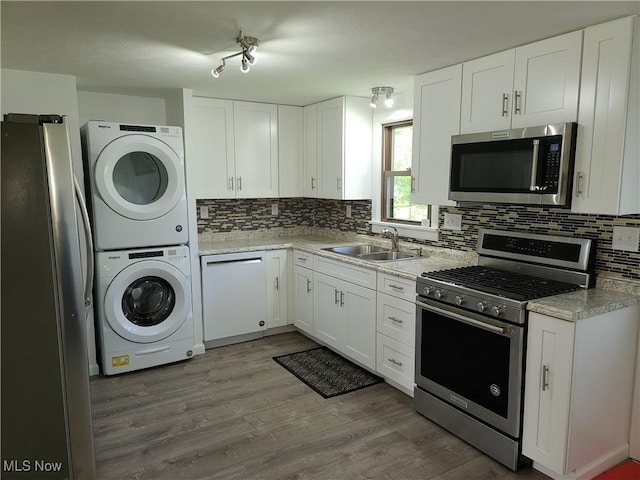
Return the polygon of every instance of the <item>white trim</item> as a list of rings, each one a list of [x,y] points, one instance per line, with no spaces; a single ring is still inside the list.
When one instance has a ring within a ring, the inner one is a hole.
[[[401,237],[406,237],[423,240],[438,241],[439,236],[437,228],[426,227],[378,221],[370,221],[372,233],[381,233],[382,229],[391,226],[397,229],[398,232]]]

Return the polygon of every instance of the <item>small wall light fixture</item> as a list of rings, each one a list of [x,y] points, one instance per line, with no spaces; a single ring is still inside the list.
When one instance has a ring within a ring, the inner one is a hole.
[[[241,46],[241,51],[231,55],[222,58],[222,63],[216,68],[211,70],[211,75],[215,78],[219,78],[220,74],[226,67],[226,60],[242,55],[241,64],[241,72],[246,73],[250,71],[250,65],[254,65],[256,63],[255,52],[259,44],[259,40],[256,37],[244,36],[242,30],[240,30],[236,42]]]
[[[372,93],[372,97],[370,103],[371,108],[376,108],[379,96],[385,95],[384,103],[387,108],[391,108],[393,105],[393,100],[392,95],[394,91],[393,87],[375,87],[371,89]]]

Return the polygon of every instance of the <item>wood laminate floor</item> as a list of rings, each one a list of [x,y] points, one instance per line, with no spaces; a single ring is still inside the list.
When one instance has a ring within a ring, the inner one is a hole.
[[[97,470],[99,480],[294,479],[338,480],[379,479],[417,480],[548,479],[531,468],[512,472],[413,411],[411,398],[385,383],[325,400],[271,359],[275,356],[316,347],[313,341],[297,333],[286,333],[240,344],[213,349],[189,361],[112,377],[95,377],[90,381]]]

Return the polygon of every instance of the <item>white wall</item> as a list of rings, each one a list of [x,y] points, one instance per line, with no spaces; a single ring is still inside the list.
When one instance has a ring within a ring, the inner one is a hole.
[[[110,122],[115,122],[135,124],[160,125],[167,125],[166,102],[164,98],[147,97],[123,95],[82,91],[78,91],[77,94],[80,119],[80,125],[84,125],[88,120],[100,120]]]
[[[83,171],[81,147],[80,141],[78,105],[76,91],[76,80],[74,76],[1,69],[1,106],[3,115],[9,113],[44,114],[55,114],[66,115],[69,127],[70,140],[74,171],[82,188]],[[93,316],[91,311],[87,318],[87,341],[89,369],[92,375],[98,374],[98,365],[96,359],[96,353]],[[93,252],[87,252],[82,247],[81,254],[83,265],[86,265],[87,253],[91,256]],[[84,246],[82,239],[79,245]]]

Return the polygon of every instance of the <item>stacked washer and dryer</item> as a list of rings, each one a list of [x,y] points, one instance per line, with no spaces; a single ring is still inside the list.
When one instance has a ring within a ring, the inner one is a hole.
[[[110,375],[169,363],[193,357],[194,332],[192,308],[190,259],[187,227],[188,223],[184,166],[184,148],[181,128],[172,126],[152,126],[90,121],[81,130],[86,182],[90,206],[94,240],[95,274],[94,286],[97,345],[103,373]]]

